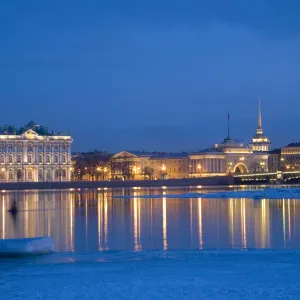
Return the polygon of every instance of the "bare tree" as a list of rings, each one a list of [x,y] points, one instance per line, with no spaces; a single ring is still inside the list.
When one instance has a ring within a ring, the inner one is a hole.
[[[74,175],[75,180],[82,180],[84,175],[87,177],[87,180],[98,180],[99,178],[99,170],[103,170],[101,171],[104,172],[104,168],[108,168],[111,155],[105,152],[100,151],[96,151],[77,154],[75,158]]]
[[[111,172],[114,179],[118,178],[120,176],[126,180],[128,180],[132,178],[133,173],[132,166],[132,161],[129,159],[131,158],[123,157],[122,158],[112,159],[110,163]]]
[[[153,167],[149,166],[145,166],[144,169],[143,174],[144,172],[144,175],[145,179],[147,175],[148,179],[152,180],[153,178],[154,171]]]

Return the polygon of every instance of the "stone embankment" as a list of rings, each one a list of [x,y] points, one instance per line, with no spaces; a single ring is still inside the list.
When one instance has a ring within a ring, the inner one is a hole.
[[[117,180],[105,181],[82,181],[60,182],[27,182],[5,183],[0,183],[0,190],[22,190],[45,189],[64,189],[101,188],[107,187],[105,188],[138,187],[153,187],[166,186],[170,187],[181,186],[213,186],[228,185],[233,184],[233,178],[230,176],[222,176],[218,177],[191,178],[179,179],[157,180],[135,180],[121,181]]]

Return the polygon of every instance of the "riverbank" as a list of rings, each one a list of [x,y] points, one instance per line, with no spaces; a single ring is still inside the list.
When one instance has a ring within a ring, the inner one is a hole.
[[[92,188],[116,188],[123,187],[127,188],[134,187],[155,187],[166,186],[170,187],[179,186],[199,186],[197,185],[206,186],[213,186],[228,185],[233,184],[233,178],[230,176],[224,176],[220,177],[191,178],[179,179],[155,180],[134,180],[122,181],[118,180],[104,181],[81,181],[59,182],[25,182],[3,183],[0,184],[0,190],[21,190],[44,189],[68,189],[75,188],[73,189]]]

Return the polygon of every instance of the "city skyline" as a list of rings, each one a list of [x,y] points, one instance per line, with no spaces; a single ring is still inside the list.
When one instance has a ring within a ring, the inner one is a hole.
[[[219,142],[226,136],[227,126],[226,121],[227,113],[231,112],[232,136],[247,143],[251,138],[256,128],[257,99],[261,98],[265,133],[272,140],[274,148],[299,140],[298,129],[300,122],[297,113],[299,107],[299,77],[300,21],[297,15],[300,3],[275,3],[268,1],[251,1],[251,6],[234,0],[229,6],[220,0],[209,3],[198,1],[145,1],[141,2],[116,0],[112,2],[89,1],[89,5],[83,5],[81,1],[52,1],[51,5],[35,0],[28,3],[17,0],[0,4],[1,29],[0,70],[2,110],[14,112],[3,123],[21,125],[31,118],[56,130],[70,131],[75,138],[74,150],[102,149],[114,153],[122,149],[139,149],[163,151],[194,151]]]

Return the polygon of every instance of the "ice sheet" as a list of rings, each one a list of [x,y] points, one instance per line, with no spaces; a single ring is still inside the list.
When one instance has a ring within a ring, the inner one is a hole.
[[[35,238],[10,239],[0,239],[0,257],[7,257],[16,256],[29,255],[46,254],[55,252],[54,242],[51,237],[37,237]]]
[[[85,255],[75,254],[55,255],[40,258],[21,260],[0,260],[1,266],[1,274],[0,279],[2,299],[145,299],[299,299],[300,289],[300,252],[270,251],[174,251],[164,253],[159,251],[150,251],[150,252],[94,254]]]

